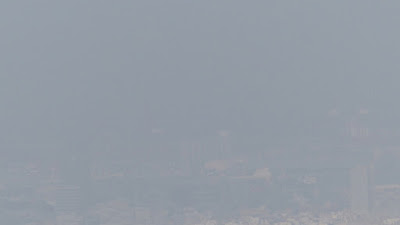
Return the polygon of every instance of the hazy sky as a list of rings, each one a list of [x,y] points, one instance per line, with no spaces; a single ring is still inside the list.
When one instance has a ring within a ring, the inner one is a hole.
[[[267,131],[279,126],[285,129],[310,126],[324,117],[329,109],[337,107],[347,111],[361,106],[395,115],[400,109],[397,105],[399,78],[399,47],[400,33],[398,29],[400,3],[395,1],[241,1],[237,0],[221,1],[107,1],[103,0],[69,1],[7,1],[0,3],[1,54],[0,101],[0,131],[2,144],[14,148],[41,148],[45,145],[83,146],[95,140],[112,140],[116,143],[127,143],[140,135],[150,134],[151,128],[160,127],[176,132],[186,132],[193,135],[202,135],[223,128],[231,129],[244,134],[252,132]]]

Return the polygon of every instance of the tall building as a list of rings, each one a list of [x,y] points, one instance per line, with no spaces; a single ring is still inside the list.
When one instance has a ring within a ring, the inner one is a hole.
[[[368,168],[364,166],[358,166],[354,168],[353,168],[350,173],[350,196],[351,200],[350,202],[352,211],[362,213],[368,213],[369,211],[369,175]]]

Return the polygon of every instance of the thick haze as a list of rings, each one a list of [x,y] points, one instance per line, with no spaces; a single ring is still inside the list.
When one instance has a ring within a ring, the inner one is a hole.
[[[0,129],[2,149],[21,149],[84,148],[107,144],[125,148],[133,145],[137,141],[150,137],[152,128],[162,128],[179,138],[213,135],[220,129],[230,129],[243,136],[259,133],[282,133],[288,130],[308,130],[325,119],[328,111],[335,107],[349,112],[359,107],[369,108],[380,119],[400,112],[397,102],[399,81],[399,47],[400,33],[397,29],[399,22],[400,2],[390,1],[178,1],[45,1],[5,1],[0,4],[1,51],[0,102]],[[400,124],[399,120],[390,122]]]

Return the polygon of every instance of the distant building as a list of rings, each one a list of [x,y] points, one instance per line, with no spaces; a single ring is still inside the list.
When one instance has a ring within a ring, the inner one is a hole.
[[[360,123],[360,122],[353,120],[349,121],[351,122],[347,122],[346,127],[346,135],[353,138],[366,138],[370,136],[371,134],[370,128],[369,128],[363,124]]]
[[[359,166],[352,169],[350,174],[350,178],[351,182],[350,183],[351,203],[351,207],[352,211],[360,213],[368,213],[369,211],[369,180],[368,171],[367,167],[365,167]]]

